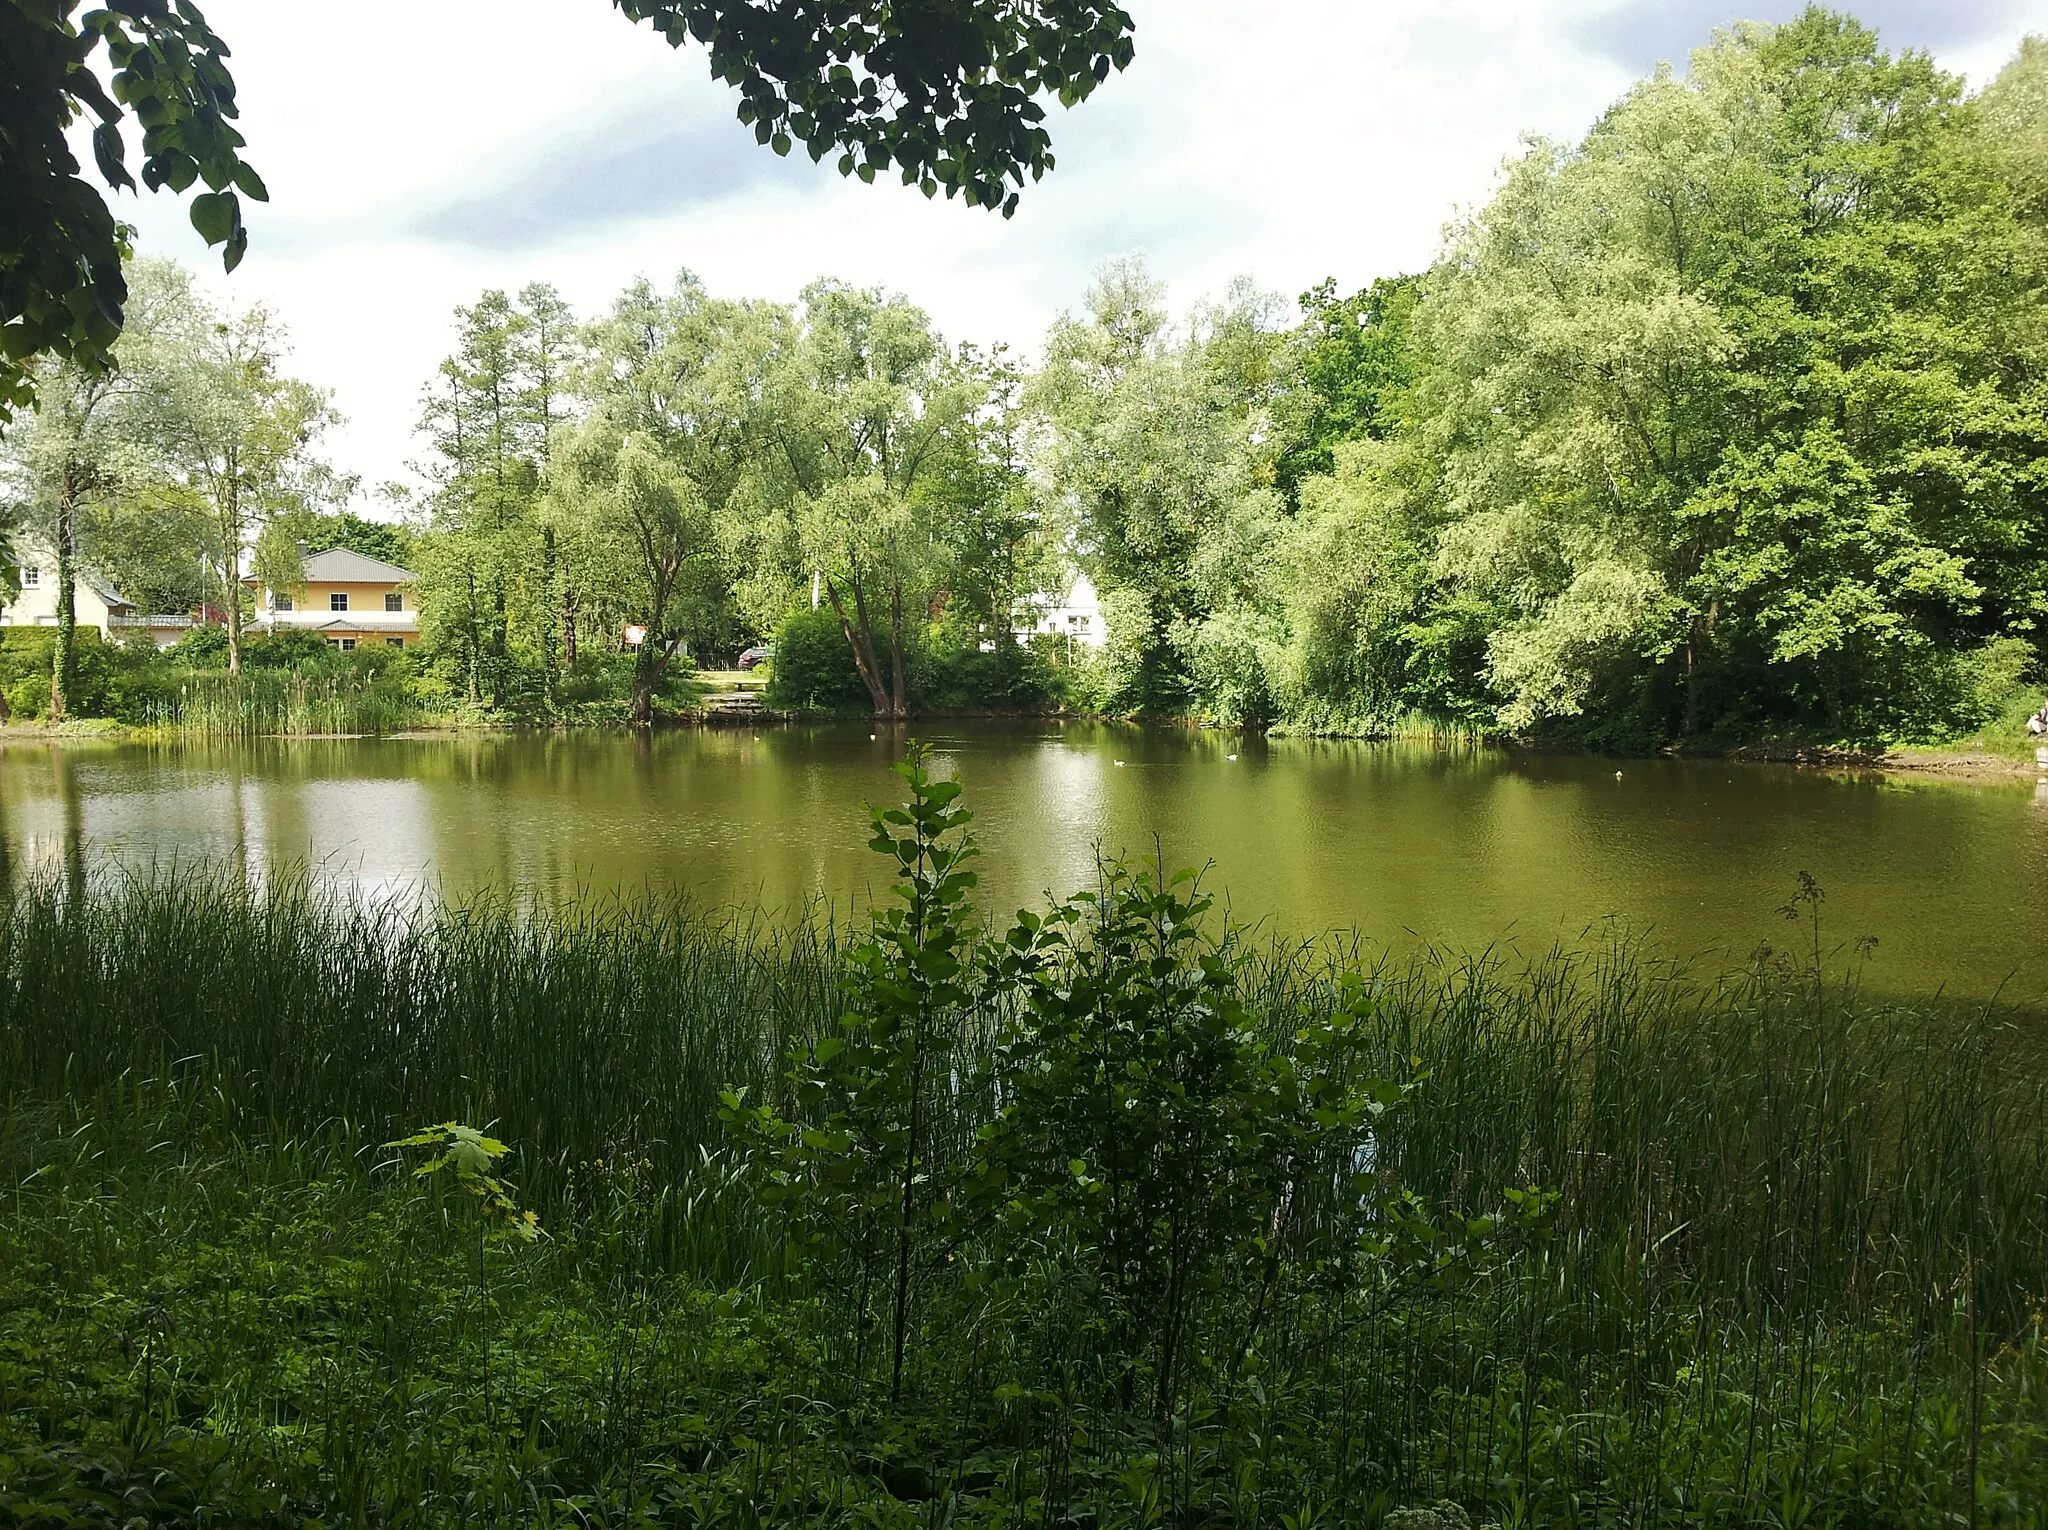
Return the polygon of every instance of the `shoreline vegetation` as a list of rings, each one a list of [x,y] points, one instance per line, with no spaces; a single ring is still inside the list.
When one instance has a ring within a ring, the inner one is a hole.
[[[1575,143],[1530,139],[1420,271],[1285,297],[1244,278],[1205,299],[1174,301],[1138,258],[1110,262],[1023,363],[1003,346],[950,343],[909,294],[822,278],[783,298],[714,293],[693,273],[633,281],[600,310],[579,314],[546,282],[484,292],[454,312],[448,352],[422,393],[420,478],[368,500],[321,455],[333,401],[293,376],[275,316],[218,309],[174,263],[139,257],[126,270],[134,299],[111,377],[46,356],[32,365],[41,409],[10,424],[0,461],[1,514],[34,611],[0,647],[0,695],[16,714],[183,718],[212,733],[378,731],[378,715],[650,723],[697,706],[692,670],[772,647],[775,711],[858,709],[891,723],[958,710],[1065,712],[1359,737],[1428,729],[1633,755],[1750,750],[1925,771],[1924,745],[1996,757],[2048,687],[2048,488],[2038,471],[2048,376],[2048,39],[2030,38],[1982,88],[1818,5],[1778,25],[1737,23],[1624,92]],[[333,625],[351,597],[310,577],[337,550],[402,572],[405,632]],[[154,611],[191,624],[168,659],[113,655],[57,609],[88,588],[129,634]],[[307,695],[218,707],[206,669],[297,672]],[[47,629],[60,651],[9,658]]]
[[[1932,745],[1871,750],[1787,742],[1745,744],[1715,749],[1668,748],[1644,755],[1592,750],[1566,742],[1533,742],[1420,724],[1371,734],[1267,730],[1272,739],[1307,738],[1373,743],[1426,741],[1537,753],[1592,753],[1604,758],[1720,759],[1828,772],[1876,773],[1969,782],[2031,778],[2048,774],[2035,753],[2043,742],[2017,731],[2009,738],[1973,737],[1957,748]],[[181,724],[129,723],[109,718],[75,718],[60,722],[0,722],[0,742],[160,743],[231,738],[307,741],[534,732],[632,732],[637,726],[622,718],[579,722],[539,722],[443,715],[406,718],[383,730],[347,727],[300,732],[229,730]],[[726,714],[707,707],[658,717],[653,728],[752,728],[876,722],[865,713],[760,708]],[[903,731],[916,722],[975,721],[1108,722],[1131,726],[1239,733],[1246,731],[1191,719],[1130,719],[1073,711],[1014,711],[962,708],[934,710],[888,726]]]
[[[904,805],[874,820],[901,894],[867,917],[784,924],[658,898],[387,903],[299,879],[62,873],[11,887],[0,912],[0,1508],[9,1522],[551,1524],[1464,1526],[2039,1525],[2048,1496],[2048,1068],[2039,1037],[1994,1013],[1868,998],[1834,962],[1810,881],[1788,902],[1785,947],[1727,974],[1686,972],[1615,944],[1530,962],[1289,946],[1225,928],[1194,884],[1107,866],[1087,893],[985,930],[973,910],[967,814],[912,756]]]

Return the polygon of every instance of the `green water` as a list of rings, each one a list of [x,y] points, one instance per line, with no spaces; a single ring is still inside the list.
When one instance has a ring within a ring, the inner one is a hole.
[[[920,729],[967,788],[984,848],[983,906],[1004,910],[1090,881],[1096,846],[1199,865],[1236,914],[1303,937],[1346,928],[1399,947],[1422,939],[1461,949],[1504,942],[1525,953],[1627,929],[1664,953],[1734,961],[1791,935],[1776,913],[1805,869],[1821,880],[1828,942],[1878,937],[1865,981],[1887,989],[2048,1000],[2048,787],[2027,778],[1974,786],[1675,760],[1626,761],[1465,748],[1233,737],[1088,725],[951,725]],[[682,886],[703,902],[791,908],[822,894],[844,902],[869,896],[880,861],[865,848],[864,801],[890,798],[901,739],[860,726],[659,735],[312,740],[229,746],[0,746],[0,834],[11,873],[178,859],[226,859],[251,868],[305,860],[377,891],[512,885],[555,892]]]

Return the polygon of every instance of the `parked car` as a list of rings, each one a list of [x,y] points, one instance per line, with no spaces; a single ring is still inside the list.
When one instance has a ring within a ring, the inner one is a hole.
[[[737,662],[737,668],[742,671],[750,671],[772,657],[772,647],[768,645],[756,645],[748,648],[739,655]]]

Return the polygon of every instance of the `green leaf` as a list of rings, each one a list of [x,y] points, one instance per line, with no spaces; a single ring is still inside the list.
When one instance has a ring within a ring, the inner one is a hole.
[[[208,192],[193,198],[189,215],[192,226],[209,245],[222,244],[229,240],[235,228],[237,209],[233,194],[224,192]]]

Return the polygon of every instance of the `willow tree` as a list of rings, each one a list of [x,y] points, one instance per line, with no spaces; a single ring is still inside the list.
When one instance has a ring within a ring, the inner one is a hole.
[[[901,295],[826,281],[806,288],[798,333],[775,357],[761,418],[758,478],[792,521],[804,568],[816,576],[822,598],[831,606],[878,717],[901,718],[909,713],[906,653],[915,625],[923,621],[941,592],[953,542],[951,520],[963,508],[948,488],[960,480],[947,472],[951,456],[971,434],[976,413],[988,396],[974,369],[952,366],[927,315]]]
[[[1258,493],[1272,478],[1270,421],[1283,342],[1273,299],[1241,282],[1219,302],[1199,304],[1177,325],[1166,311],[1164,289],[1134,260],[1107,265],[1090,289],[1084,312],[1057,320],[1047,340],[1045,365],[1031,386],[1031,400],[1051,428],[1038,465],[1065,511],[1074,548],[1102,594],[1109,641],[1110,705],[1120,710],[1161,710],[1183,706],[1192,686],[1253,720],[1267,708],[1256,650],[1268,617],[1252,597],[1256,562],[1272,540],[1270,496]]]
[[[1412,320],[1413,364],[1397,451],[1351,457],[1345,492],[1304,497],[1358,516],[1353,537],[1325,544],[1334,559],[1371,544],[1409,584],[1384,634],[1401,669],[1420,674],[1477,642],[1477,693],[1510,729],[1567,729],[1599,741],[1634,744],[1791,728],[1863,740],[1951,724],[1969,707],[1976,676],[2008,662],[2048,615],[2048,502],[2037,473],[2048,249],[2025,221],[1964,85],[1919,53],[1889,54],[1855,21],[1815,9],[1783,27],[1739,26],[1695,54],[1686,78],[1663,72],[1632,89],[1577,146],[1539,144],[1509,168],[1500,192],[1459,227]]]
[[[636,723],[650,722],[654,695],[693,631],[701,631],[723,601],[731,580],[730,502],[749,470],[767,369],[786,332],[787,313],[772,304],[714,299],[686,272],[664,293],[644,280],[634,283],[584,335],[585,359],[576,377],[586,416],[559,435],[549,470],[546,516],[566,559],[611,603],[620,622],[643,630],[635,655],[630,711]]]

